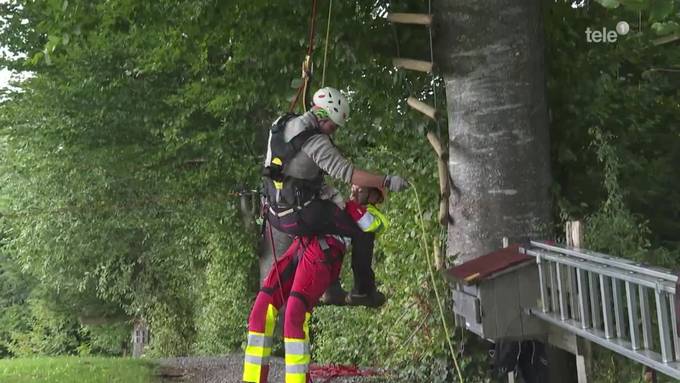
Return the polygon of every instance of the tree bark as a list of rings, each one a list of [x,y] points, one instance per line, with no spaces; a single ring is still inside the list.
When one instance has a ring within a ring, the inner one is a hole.
[[[452,0],[436,2],[436,62],[445,81],[450,143],[449,169],[455,187],[450,200],[450,212],[453,223],[448,228],[448,257],[458,256],[455,262],[460,263],[490,252],[499,247],[503,237],[508,237],[511,243],[530,238],[545,238],[550,231],[551,217],[549,137],[545,85],[544,34],[540,1],[534,0]]]
[[[500,247],[502,238],[507,236],[511,242],[546,238],[551,231],[550,150],[546,96],[543,17],[540,0],[443,0],[435,2],[436,64],[445,81],[450,145],[449,169],[454,186],[450,200],[447,257],[461,263],[488,253]],[[550,346],[547,351],[551,382],[575,382],[573,356]]]

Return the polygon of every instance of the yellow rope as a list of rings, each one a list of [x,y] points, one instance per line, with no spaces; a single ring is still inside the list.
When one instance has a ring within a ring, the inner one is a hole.
[[[433,263],[430,259],[429,248],[425,228],[422,209],[420,203],[418,193],[415,185],[411,184],[414,192],[418,210],[422,235],[423,246],[426,254],[428,269],[431,281],[435,294],[439,310],[441,320],[447,341],[451,355],[460,383],[464,382],[457,360],[453,346],[451,342],[451,338],[444,314],[443,305],[438,290],[433,270],[432,271]]]
[[[330,0],[329,5],[326,36],[325,41],[324,55],[323,64],[322,74],[321,87],[323,87],[325,83],[325,75],[326,69],[329,40],[330,29],[333,0]]]

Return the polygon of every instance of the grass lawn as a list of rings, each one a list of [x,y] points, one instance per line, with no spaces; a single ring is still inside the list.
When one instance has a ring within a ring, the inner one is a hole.
[[[71,357],[63,357],[49,358],[45,357],[32,359],[0,359],[0,383],[119,383],[148,383],[156,381],[153,376],[154,365],[147,361],[119,358]]]

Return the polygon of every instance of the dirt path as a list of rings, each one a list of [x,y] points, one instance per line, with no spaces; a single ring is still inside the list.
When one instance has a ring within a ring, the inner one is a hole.
[[[158,361],[160,366],[159,372],[162,383],[172,383],[176,382],[191,383],[241,383],[243,354],[233,354],[223,357],[194,357],[162,359]],[[275,383],[284,382],[284,363],[282,358],[274,357],[271,361],[270,367],[269,382]],[[338,378],[329,379],[316,379],[313,383],[376,383],[385,379],[355,377],[349,378]]]

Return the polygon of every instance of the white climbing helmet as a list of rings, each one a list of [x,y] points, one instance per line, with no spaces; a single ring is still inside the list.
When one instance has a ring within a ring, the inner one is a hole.
[[[313,96],[313,101],[314,105],[322,108],[329,114],[329,118],[336,124],[343,127],[349,115],[349,104],[346,99],[337,89],[329,87],[325,87],[315,92]]]

